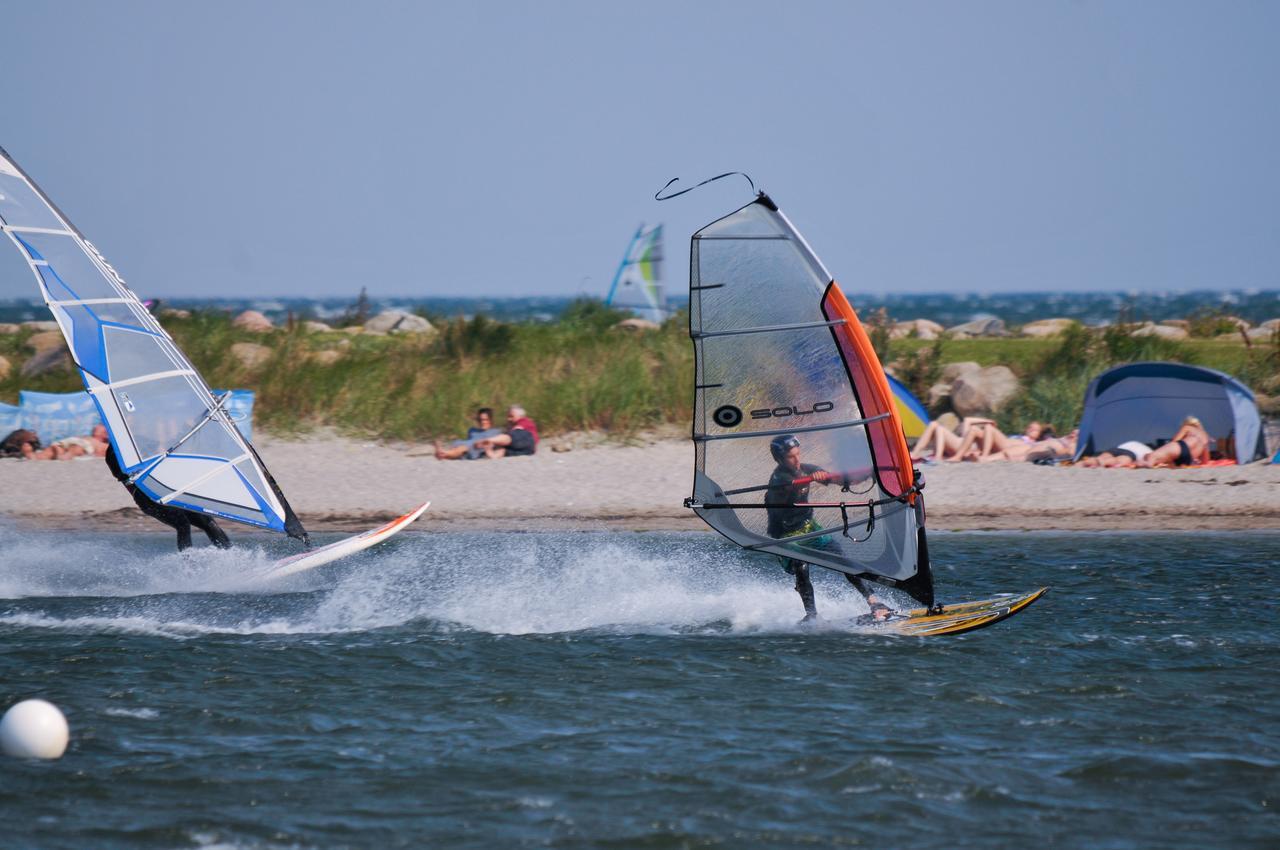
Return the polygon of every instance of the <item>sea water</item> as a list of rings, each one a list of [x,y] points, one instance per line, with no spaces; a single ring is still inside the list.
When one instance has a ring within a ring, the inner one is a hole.
[[[241,535],[237,550],[173,554],[171,535],[45,533],[0,527],[0,708],[32,696],[58,703],[72,727],[71,749],[59,762],[0,760],[0,845],[6,848],[585,847],[795,847],[799,846],[1139,848],[1276,847],[1280,839],[1280,627],[1276,614],[1280,536],[1272,534],[935,534],[931,540],[939,596],[954,601],[1050,585],[1047,596],[1011,620],[965,636],[921,639],[868,633],[852,623],[866,608],[836,575],[815,571],[821,627],[800,628],[801,605],[786,576],[769,557],[747,555],[713,534],[406,534],[386,547],[254,593],[236,583],[286,551],[285,541]]]

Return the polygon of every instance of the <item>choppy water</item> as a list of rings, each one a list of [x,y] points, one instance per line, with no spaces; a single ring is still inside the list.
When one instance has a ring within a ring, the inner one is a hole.
[[[0,762],[0,846],[22,847],[794,847],[798,846],[1139,848],[1276,847],[1280,837],[1280,640],[1276,612],[1280,535],[938,534],[932,545],[942,598],[956,600],[1051,584],[1051,594],[1011,621],[959,638],[911,639],[861,633],[847,623],[864,608],[834,576],[817,576],[823,629],[799,629],[800,604],[782,571],[707,534],[407,534],[390,547],[260,594],[232,593],[235,581],[281,550],[171,555],[169,536],[42,534],[0,530],[0,707],[33,695],[53,700],[68,714],[74,743],[60,762]]]

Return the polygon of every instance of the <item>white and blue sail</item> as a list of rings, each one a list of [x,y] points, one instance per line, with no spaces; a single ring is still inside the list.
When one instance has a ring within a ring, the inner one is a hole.
[[[631,241],[615,275],[606,302],[609,306],[633,312],[640,317],[660,324],[668,316],[662,279],[663,246],[662,225],[647,229],[642,224],[637,230]]]
[[[98,408],[121,466],[139,489],[155,502],[282,532],[306,540],[304,529],[251,445],[240,432],[224,407],[227,396],[215,396],[198,372],[119,275],[4,150],[0,148],[0,227],[16,246],[34,274],[43,297],[63,333],[86,388]]]

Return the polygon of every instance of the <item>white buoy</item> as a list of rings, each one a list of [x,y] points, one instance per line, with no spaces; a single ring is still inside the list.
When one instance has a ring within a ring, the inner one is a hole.
[[[22,758],[58,759],[64,754],[69,741],[69,729],[65,717],[57,707],[47,701],[39,699],[29,699],[13,705],[0,720],[0,747],[6,755]]]

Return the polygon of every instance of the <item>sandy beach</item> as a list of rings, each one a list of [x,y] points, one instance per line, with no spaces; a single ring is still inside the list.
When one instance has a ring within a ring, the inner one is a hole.
[[[428,498],[433,505],[417,530],[706,530],[706,526],[681,504],[691,489],[693,454],[688,439],[654,437],[628,445],[582,441],[570,451],[550,450],[572,444],[566,440],[546,440],[537,456],[489,461],[437,461],[427,445],[373,443],[322,433],[291,440],[262,435],[255,444],[306,526],[313,531],[355,531],[400,514]],[[965,464],[928,464],[924,466],[930,529],[1133,530],[1280,528],[1280,465],[1258,464],[1200,469],[1114,470],[1041,467],[1023,463]],[[21,524],[46,528],[159,529],[158,525],[142,516],[100,461],[31,462],[0,460],[0,514]]]

